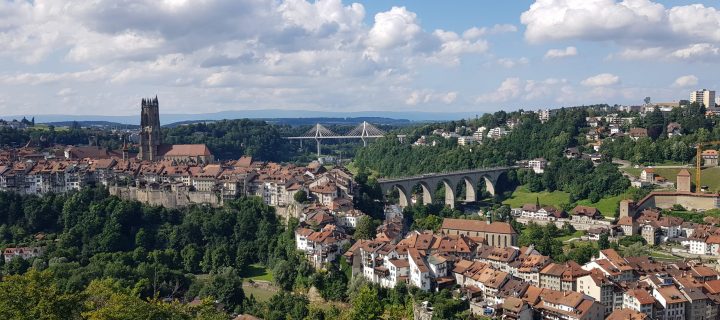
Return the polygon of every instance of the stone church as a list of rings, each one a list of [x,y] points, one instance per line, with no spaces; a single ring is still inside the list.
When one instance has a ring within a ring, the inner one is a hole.
[[[138,156],[138,160],[150,161],[171,160],[177,163],[188,163],[207,164],[213,162],[214,158],[212,154],[205,144],[185,144],[179,145],[163,144],[160,129],[159,106],[157,95],[155,98],[142,99],[141,104],[141,121],[140,146]]]

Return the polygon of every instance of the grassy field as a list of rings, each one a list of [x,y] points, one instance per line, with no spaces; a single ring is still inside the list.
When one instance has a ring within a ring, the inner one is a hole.
[[[720,167],[715,167],[711,168],[702,169],[702,177],[701,184],[709,187],[710,191],[715,192],[720,191]],[[679,168],[653,168],[656,174],[665,178],[669,181],[675,182],[677,173],[683,169]],[[643,168],[623,168],[622,170],[638,178]],[[694,183],[695,175],[695,168],[686,168],[692,176],[692,180]]]
[[[672,261],[677,260],[682,260],[682,258],[674,256],[670,254],[664,252],[653,250],[650,251],[650,256],[656,259],[661,260],[668,260]]]
[[[521,207],[525,204],[534,204],[539,197],[540,205],[552,205],[558,207],[569,203],[569,193],[561,191],[547,192],[548,191],[536,192],[531,192],[524,186],[520,186],[515,190],[510,198],[506,199],[503,203],[515,208]]]
[[[36,124],[35,126],[31,127],[31,130],[42,131],[47,131],[49,130],[49,126],[46,124]],[[57,126],[53,129],[56,131],[69,131],[69,127],[65,126]]]
[[[252,264],[241,272],[241,277],[254,280],[272,281],[273,279],[272,275],[272,271],[261,265],[256,264]]]
[[[518,208],[525,204],[534,204],[537,198],[539,198],[541,205],[552,205],[558,207],[569,203],[569,193],[561,191],[547,192],[547,191],[531,193],[525,186],[520,186],[515,190],[510,198],[502,202],[514,208]],[[625,194],[616,196],[604,198],[596,203],[592,203],[587,199],[576,202],[577,205],[582,205],[597,208],[606,217],[613,218],[616,211],[619,206],[619,202],[627,197]]]
[[[624,199],[628,198],[625,194],[617,196],[604,198],[597,202],[593,204],[588,200],[581,200],[577,202],[577,205],[582,205],[596,208],[606,217],[613,218],[615,213],[619,206],[619,202]]]
[[[556,238],[559,240],[564,242],[570,239],[575,238],[579,238],[583,236],[586,232],[581,230],[577,230],[572,234],[565,236]]]
[[[268,301],[276,292],[269,290],[261,288],[258,288],[250,286],[243,286],[243,290],[246,297],[253,295],[256,300],[262,302]]]

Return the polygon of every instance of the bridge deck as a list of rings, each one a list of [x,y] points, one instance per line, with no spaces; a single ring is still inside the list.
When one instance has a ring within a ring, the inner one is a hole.
[[[316,137],[314,136],[310,136],[284,137],[284,139],[296,140],[305,139],[351,139],[372,138],[378,138],[385,137],[382,135],[371,135],[367,136],[320,136]]]
[[[502,170],[506,170],[518,168],[517,166],[507,166],[503,167],[495,167],[455,171],[436,173],[430,173],[411,176],[404,177],[400,177],[382,178],[378,179],[378,183],[384,183],[399,182],[413,180],[419,180],[428,178],[439,177],[452,176],[466,174],[473,174],[493,171]]]

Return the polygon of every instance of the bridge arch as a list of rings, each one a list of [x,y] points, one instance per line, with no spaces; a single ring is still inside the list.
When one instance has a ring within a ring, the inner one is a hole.
[[[435,188],[431,186],[428,182],[424,181],[418,181],[413,187],[413,188],[418,185],[419,185],[421,189],[420,191],[422,195],[422,198],[423,204],[427,205],[428,204],[432,204],[434,200],[434,194]]]
[[[465,201],[470,202],[478,201],[477,186],[484,181],[486,191],[492,195],[496,195],[499,177],[513,167],[495,167],[443,173],[431,174],[426,174],[408,177],[388,179],[378,179],[382,192],[385,194],[394,188],[398,189],[400,195],[400,205],[405,206],[410,205],[412,193],[416,186],[420,185],[424,203],[432,203],[433,199],[433,193],[437,190],[437,186],[442,183],[445,190],[445,204],[453,208],[459,194],[457,191],[458,184],[465,183],[466,194]]]
[[[456,199],[456,194],[457,180],[449,178],[442,178],[437,185],[441,184],[444,188],[444,200],[445,206],[449,206],[450,208],[454,208],[455,203]]]
[[[468,202],[474,202],[478,200],[477,197],[477,187],[476,180],[473,179],[469,176],[467,175],[461,178],[465,185],[465,201]]]
[[[482,181],[484,181],[485,185],[485,190],[494,197],[496,193],[495,189],[495,185],[497,181],[497,177],[492,177],[486,174],[481,176]]]
[[[390,189],[394,189],[398,190],[399,198],[399,206],[404,208],[410,206],[412,202],[410,197],[411,195],[405,187],[401,184],[396,184]]]

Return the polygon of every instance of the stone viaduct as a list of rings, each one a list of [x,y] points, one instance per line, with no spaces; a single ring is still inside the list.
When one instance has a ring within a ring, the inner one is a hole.
[[[466,202],[472,202],[477,201],[477,186],[481,181],[485,181],[485,190],[495,196],[495,188],[501,174],[502,174],[515,167],[493,167],[452,172],[438,173],[433,173],[407,177],[382,179],[377,180],[384,195],[391,190],[396,188],[399,192],[399,206],[405,207],[411,204],[412,191],[415,186],[420,185],[422,191],[423,203],[433,203],[434,192],[439,184],[443,183],[445,191],[445,204],[454,208],[454,204],[456,199],[456,189],[459,183],[465,183],[466,194],[465,199]]]

